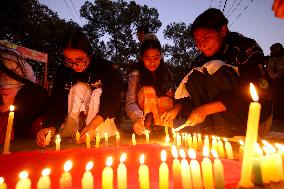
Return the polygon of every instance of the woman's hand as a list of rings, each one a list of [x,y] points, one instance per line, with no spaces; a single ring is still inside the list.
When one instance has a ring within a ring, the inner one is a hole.
[[[198,124],[203,122],[208,114],[207,113],[206,108],[204,106],[200,106],[198,107],[193,109],[193,110],[188,118],[187,122],[189,125],[190,126],[194,126]]]
[[[145,133],[144,120],[143,118],[139,118],[133,125],[133,129],[136,134],[141,135]]]
[[[162,124],[165,126],[165,124],[166,124],[171,121],[175,119],[179,112],[180,112],[181,106],[180,104],[175,104],[173,108],[163,113],[161,117]]]
[[[37,134],[36,142],[37,144],[38,145],[42,147],[46,147],[45,139],[47,134],[48,134],[49,130],[51,133],[51,137],[52,139],[55,134],[56,129],[53,127],[47,127],[49,128],[44,128],[40,130]]]
[[[84,143],[86,140],[86,133],[88,133],[91,138],[91,141],[94,136],[95,138],[95,132],[96,128],[105,120],[99,115],[96,115],[93,119],[89,124],[85,126],[80,134],[81,134],[80,142],[78,143]]]

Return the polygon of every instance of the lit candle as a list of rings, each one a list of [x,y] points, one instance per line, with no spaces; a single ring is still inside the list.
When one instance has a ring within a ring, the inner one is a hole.
[[[76,134],[76,140],[79,145],[80,142],[80,134],[77,129]]]
[[[149,144],[149,131],[147,129],[145,132],[146,142],[146,144]]]
[[[187,138],[188,148],[192,148],[193,147],[192,144],[192,137],[190,133],[187,135]]]
[[[179,133],[178,132],[176,136],[177,140],[176,138],[177,142],[177,145],[178,147],[181,146],[181,137]]]
[[[209,136],[208,138],[207,134],[204,139],[204,146],[207,146],[209,150],[210,148]]]
[[[261,165],[262,151],[260,147],[256,145],[256,152],[257,152],[253,158],[253,162],[252,175],[252,179],[253,183],[257,184],[258,185],[263,185],[263,181],[261,169]]]
[[[51,131],[48,131],[48,133],[45,138],[45,145],[49,145],[51,140]]]
[[[174,142],[174,145],[177,145],[176,137],[177,137],[175,132],[176,131],[172,130]]]
[[[89,143],[91,142],[89,133],[86,133],[86,144],[87,148],[90,148],[91,144]]]
[[[218,189],[223,189],[225,188],[224,179],[224,169],[222,163],[218,157],[218,153],[214,150],[211,150],[212,154],[213,155],[215,159],[214,158],[213,168],[215,184],[215,188]]]
[[[191,160],[190,163],[190,167],[192,178],[193,188],[201,188],[203,187],[202,184],[200,168],[199,162],[196,159],[196,155],[195,150],[191,149],[189,149],[188,152],[188,154]]]
[[[119,132],[116,132],[116,145],[117,147],[120,146],[120,136]]]
[[[165,126],[165,134],[168,135],[168,126]]]
[[[218,142],[217,143],[218,149],[218,153],[219,157],[224,158],[225,157],[225,153],[223,143],[221,139],[219,138],[221,137],[217,137]]]
[[[38,181],[37,185],[37,189],[50,189],[51,183],[49,175],[50,175],[50,169],[48,168],[46,168],[42,170],[42,175]]]
[[[212,150],[216,151],[217,153],[218,151],[218,147],[217,140],[215,136],[212,136]]]
[[[144,160],[145,158],[143,153],[140,157],[140,166],[138,171],[139,175],[139,181],[140,189],[150,189],[149,176],[149,171],[148,166],[144,165]]]
[[[111,166],[112,166],[112,157],[108,157],[106,162],[106,166],[103,170],[102,175],[102,188],[105,189],[113,189],[113,170]]]
[[[197,140],[198,145],[198,149],[202,149],[203,143],[202,139],[201,134],[198,134],[197,137],[198,137]]]
[[[270,163],[270,159],[269,156],[265,155],[260,158],[261,169],[262,179],[264,184],[269,184],[270,182],[270,176],[271,170],[270,165],[271,167]]]
[[[71,160],[69,160],[65,162],[64,167],[64,173],[62,173],[62,174],[59,181],[60,185],[60,189],[71,189],[72,187],[72,177],[70,173],[70,169],[71,170],[73,165]]]
[[[7,189],[7,184],[5,182],[3,177],[0,177],[0,189]]]
[[[203,151],[203,155],[204,157],[202,162],[201,163],[202,172],[203,180],[204,189],[214,189],[213,173],[211,160],[207,157],[209,157],[209,150],[208,146],[204,145]]]
[[[274,155],[276,151],[276,150],[272,145],[270,146],[264,146],[263,148],[266,154],[266,155],[269,159],[268,162],[269,160],[270,174],[269,172],[270,180],[273,182],[279,182],[280,180],[280,173],[278,168],[279,166],[283,167],[283,165],[278,165],[277,163],[276,156]]]
[[[15,108],[12,104],[10,107],[10,111],[9,115],[8,120],[6,131],[5,144],[4,142],[3,154],[8,154],[11,152],[9,151],[10,145],[11,136],[13,124],[14,114],[14,110]]]
[[[100,142],[100,137],[98,133],[96,135],[96,143],[95,147],[98,148],[99,148]]]
[[[106,148],[108,145],[108,134],[106,133],[104,133],[105,143]]]
[[[170,138],[169,135],[166,135],[165,142],[165,146],[169,146],[170,142]]]
[[[225,142],[226,155],[228,159],[234,159],[234,157],[232,147],[229,141],[225,138],[223,139]]]
[[[21,172],[20,172],[19,176],[20,180],[18,181],[16,185],[16,189],[30,189],[31,187],[31,181],[28,177],[28,173],[27,171],[23,171]]]
[[[239,147],[239,161],[242,161],[244,148],[244,143],[241,139],[239,142],[240,146]]]
[[[196,151],[198,148],[198,143],[196,134],[194,132],[193,136],[193,140],[192,138],[193,142],[193,147]]]
[[[278,166],[277,166],[279,170],[280,176],[280,181],[283,181],[284,179],[284,174],[283,165],[282,154],[281,150],[278,149],[277,153],[276,154],[277,158],[276,156],[276,159]],[[277,144],[274,145],[277,147]]]
[[[181,150],[179,152],[182,159],[181,162],[181,174],[182,188],[187,189],[187,188],[191,189],[192,188],[192,184],[190,168],[188,161],[184,158],[186,158],[186,155],[183,149],[179,149]]]
[[[160,164],[159,171],[159,189],[168,189],[169,187],[169,172],[168,165],[165,163],[166,159],[166,151],[164,150],[162,150],[161,155],[161,159],[162,163]]]
[[[116,188],[121,189],[127,189],[127,169],[124,163],[126,159],[126,153],[123,153],[120,158],[120,163],[117,169],[117,183],[118,187]]]
[[[255,101],[250,103],[248,116],[247,127],[246,135],[242,165],[241,174],[241,178],[239,184],[242,187],[247,187],[245,188],[253,187],[254,185],[251,180],[252,169],[254,150],[254,145],[257,141],[259,122],[261,105],[257,102],[256,101],[258,101],[258,96],[255,88],[251,82],[250,84],[250,88],[253,100]]]
[[[92,174],[90,170],[93,168],[93,162],[91,161],[89,161],[86,166],[86,170],[84,174],[82,179],[81,180],[82,189],[93,189],[94,187],[94,179]]]
[[[173,183],[174,181],[174,189],[178,189],[182,188],[181,175],[181,164],[179,160],[176,158],[178,158],[178,154],[177,150],[175,146],[172,146],[172,154],[174,158],[172,165]]]
[[[132,137],[132,145],[135,146],[136,144],[135,132],[134,134],[133,132]]]
[[[182,143],[181,141],[182,146],[185,145],[185,135],[186,137],[185,133],[182,133],[181,135],[181,139]]]
[[[56,150],[59,151],[60,149],[60,144],[61,140],[60,135],[56,135],[55,143],[56,145]]]

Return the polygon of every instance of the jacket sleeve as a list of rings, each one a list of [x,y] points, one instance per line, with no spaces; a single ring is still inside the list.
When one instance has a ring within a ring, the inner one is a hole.
[[[143,111],[139,108],[138,101],[138,93],[139,77],[139,73],[138,71],[134,71],[130,73],[128,77],[128,87],[126,95],[126,105],[125,109],[127,114],[130,119],[134,122],[138,119],[143,117]]]

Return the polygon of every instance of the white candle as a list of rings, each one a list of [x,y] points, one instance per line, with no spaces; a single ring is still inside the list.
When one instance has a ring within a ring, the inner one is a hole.
[[[38,181],[37,185],[37,189],[50,189],[51,185],[50,176],[49,178],[50,172],[51,172],[49,168],[46,168],[42,170],[42,175]]]
[[[204,146],[207,146],[209,150],[210,148],[209,136],[208,138],[207,134],[204,139]]]
[[[165,142],[165,146],[169,146],[170,144],[170,139],[169,135],[166,135]]]
[[[241,178],[239,184],[242,187],[247,187],[245,188],[253,187],[254,185],[251,180],[253,157],[255,151],[254,149],[254,145],[257,141],[259,122],[261,105],[257,102],[251,102],[249,108],[246,136],[244,150],[241,173]],[[250,86],[252,97],[254,101],[258,101],[258,96],[255,88],[254,87],[252,83],[251,82]]]
[[[56,135],[55,143],[56,145],[56,150],[59,151],[60,150],[60,146],[61,140],[60,135]]]
[[[202,139],[201,134],[198,134],[197,137],[198,137],[197,140],[198,145],[198,149],[202,149],[203,143]]]
[[[136,144],[136,140],[134,132],[132,135],[132,145],[135,146]]]
[[[51,140],[51,131],[48,131],[48,133],[45,138],[45,145],[49,145]]]
[[[108,134],[106,133],[104,133],[105,143],[106,148],[108,145]]]
[[[76,134],[76,141],[79,145],[80,141],[80,134],[77,129]]]
[[[113,170],[111,166],[112,166],[112,157],[108,157],[106,162],[106,166],[103,170],[102,175],[102,189],[113,189]]]
[[[240,146],[239,147],[239,161],[242,161],[243,157],[244,145],[244,143],[241,139],[239,142]]]
[[[192,178],[193,188],[202,188],[202,184],[200,168],[199,162],[196,159],[196,155],[195,150],[191,149],[189,149],[188,152],[188,154],[191,160],[190,163],[190,167]]]
[[[196,134],[194,132],[193,137],[193,147],[196,151],[198,148],[198,143]]]
[[[185,158],[186,158],[186,155],[183,149],[179,149],[181,150],[179,152],[182,159],[181,162],[181,174],[182,188],[187,189],[187,188],[190,189],[192,188],[192,184],[191,175],[190,166],[188,162]]]
[[[214,150],[211,150],[213,156],[215,157],[213,165],[213,169],[215,181],[215,188],[218,189],[223,189],[225,188],[224,177],[224,169],[222,163],[218,157],[218,153]]]
[[[16,185],[16,189],[30,189],[31,187],[31,181],[28,177],[28,173],[27,171],[23,171],[21,172],[20,172],[19,176],[20,180],[18,181]]]
[[[3,177],[0,177],[0,189],[7,189],[7,183],[6,185],[5,181]]]
[[[84,174],[82,179],[81,180],[82,189],[93,189],[94,187],[94,179],[92,174],[90,170],[93,168],[93,162],[91,161],[89,161],[86,166],[86,170]]]
[[[169,172],[168,165],[165,163],[166,159],[166,151],[164,150],[162,150],[161,155],[161,160],[162,162],[159,168],[159,189],[168,189],[169,187]]]
[[[100,142],[100,137],[98,133],[96,135],[96,146],[94,147],[99,148]]]
[[[146,142],[146,144],[149,144],[149,131],[147,129],[145,132]]]
[[[217,137],[218,142],[217,143],[218,149],[218,153],[219,157],[224,158],[225,157],[225,153],[223,143],[221,139],[219,138],[221,137]]]
[[[226,155],[228,159],[234,159],[234,157],[232,147],[229,141],[225,138],[223,139],[225,142]]]
[[[201,163],[202,171],[203,181],[204,189],[214,189],[213,172],[211,160],[207,157],[209,157],[209,150],[208,146],[204,145],[203,151],[203,155],[204,157],[202,162]]]
[[[90,143],[91,141],[89,133],[86,133],[86,144],[87,148],[90,148],[91,144]]]
[[[140,166],[138,171],[139,177],[139,181],[140,189],[150,189],[149,175],[149,171],[148,166],[144,165],[144,163],[145,157],[143,153],[140,157]]]
[[[124,163],[126,159],[126,153],[123,153],[120,158],[120,163],[117,169],[117,186],[118,184],[117,188],[120,189],[127,189],[127,169]]]
[[[71,170],[73,165],[71,160],[69,160],[65,162],[64,167],[64,173],[62,173],[62,174],[59,181],[60,185],[60,189],[71,189],[72,187],[72,177],[70,173],[70,169]]]
[[[117,147],[120,146],[120,135],[118,131],[116,134],[116,145]]]
[[[190,133],[187,135],[187,138],[188,148],[192,148],[193,147],[192,144],[192,137]]]
[[[217,140],[215,136],[212,136],[212,149],[217,152],[218,152],[218,147]]]
[[[5,143],[4,144],[3,150],[3,154],[8,154],[11,152],[9,151],[10,145],[11,136],[13,124],[14,114],[14,110],[15,108],[12,104],[10,107],[10,111],[9,115],[8,120],[6,131]]]
[[[178,189],[182,188],[181,173],[181,164],[179,160],[176,158],[178,158],[178,154],[177,150],[175,146],[172,146],[172,154],[174,158],[172,165],[172,170],[174,186],[174,189]]]

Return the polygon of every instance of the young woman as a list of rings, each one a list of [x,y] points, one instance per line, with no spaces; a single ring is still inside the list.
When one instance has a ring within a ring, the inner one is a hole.
[[[85,142],[86,134],[87,133],[92,137],[98,134],[102,137],[105,132],[110,136],[114,135],[117,131],[116,127],[112,119],[119,108],[121,89],[121,79],[112,65],[112,64],[101,58],[93,55],[91,46],[88,40],[83,33],[76,31],[67,36],[63,43],[63,53],[65,60],[63,65],[59,66],[58,70],[56,74],[52,91],[51,102],[47,114],[47,119],[45,123],[45,128],[38,132],[37,139],[37,144],[41,146],[45,146],[45,137],[50,130],[53,136],[55,132],[61,125],[60,132],[63,137],[69,137],[74,136],[77,130],[81,131],[81,142]]]
[[[260,103],[262,104],[260,134],[263,135],[267,132],[271,124],[272,117],[271,108],[270,87],[267,81],[262,75],[258,65],[263,63],[264,54],[262,50],[259,46],[253,39],[247,38],[237,33],[230,32],[227,26],[228,21],[219,9],[210,8],[197,17],[192,26],[191,31],[197,48],[200,50],[201,54],[194,63],[195,68],[184,78],[176,92],[176,98],[181,99],[185,107],[188,111],[188,116],[187,124],[193,126],[201,124],[202,132],[212,134],[216,134],[229,137],[236,135],[245,135],[248,109],[249,102],[252,101],[249,92],[249,83],[251,82],[256,86],[260,99]]]
[[[43,115],[46,109],[48,102],[48,94],[46,90],[42,87],[34,83],[36,79],[35,78],[34,73],[31,66],[27,63],[22,55],[16,50],[4,47],[0,47],[0,143],[4,142],[5,137],[6,133],[6,128],[10,105],[15,105],[15,116],[13,124],[14,133],[16,139],[24,139],[32,137],[32,127],[36,120]]]
[[[175,87],[172,75],[170,71],[166,65],[161,57],[161,45],[159,41],[151,39],[147,39],[141,44],[140,54],[141,58],[139,63],[133,68],[128,76],[128,90],[126,94],[126,112],[133,122],[133,128],[134,132],[140,135],[144,133],[145,129],[151,129],[152,121],[154,125],[153,129],[158,129],[158,126],[165,126],[172,127],[172,119],[163,116],[165,113],[174,107],[174,103],[173,98]]]

